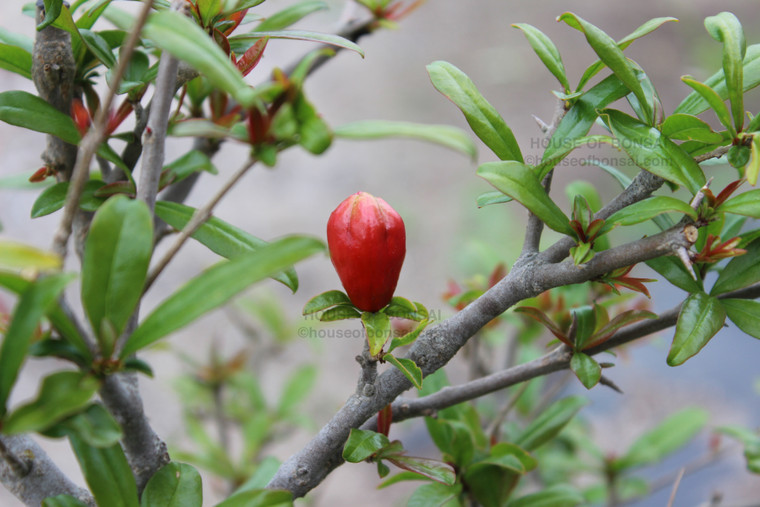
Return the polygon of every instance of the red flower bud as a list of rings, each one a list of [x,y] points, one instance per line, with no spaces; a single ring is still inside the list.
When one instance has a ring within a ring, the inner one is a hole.
[[[389,303],[395,290],[405,254],[405,229],[403,221],[396,211],[383,200],[364,192],[359,192],[344,200],[330,215],[327,226],[327,239],[332,262],[351,301],[360,310],[374,312],[379,310]]]

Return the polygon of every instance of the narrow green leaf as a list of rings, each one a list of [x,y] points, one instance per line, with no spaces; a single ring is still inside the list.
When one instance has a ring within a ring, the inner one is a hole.
[[[575,329],[574,344],[576,350],[582,350],[585,346],[588,340],[592,335],[597,325],[596,320],[596,312],[594,307],[590,305],[584,305],[584,306],[572,309],[571,314],[574,324]]]
[[[584,496],[572,486],[564,484],[555,484],[537,492],[526,495],[509,502],[506,507],[575,507],[584,503]]]
[[[172,183],[176,183],[196,172],[205,171],[216,175],[218,171],[207,155],[200,151],[196,150],[191,150],[164,167],[164,171],[174,176]]]
[[[614,463],[616,470],[628,470],[632,468],[656,463],[689,442],[704,426],[708,419],[708,414],[705,410],[696,408],[688,408],[670,416],[656,427],[639,437],[631,446],[626,453]]]
[[[634,93],[644,111],[646,117],[650,124],[654,119],[652,115],[651,98],[646,96],[633,66],[624,55],[622,50],[612,38],[600,29],[571,12],[566,12],[559,16],[558,21],[565,21],[571,26],[583,32],[589,44],[603,63]]]
[[[417,389],[421,389],[423,382],[423,375],[422,371],[413,360],[406,358],[398,358],[389,353],[383,356],[383,360],[389,362],[399,369]]]
[[[451,465],[437,460],[408,456],[401,454],[397,454],[383,457],[400,468],[423,476],[443,484],[452,485],[456,482],[456,473]]]
[[[361,318],[362,312],[356,308],[353,304],[342,304],[333,307],[326,310],[319,316],[319,320],[323,322],[328,322],[342,320]]]
[[[0,269],[7,271],[19,272],[24,270],[39,271],[49,271],[61,269],[62,263],[61,258],[57,255],[50,252],[44,251],[28,245],[4,239],[0,239]]]
[[[41,98],[24,91],[13,90],[0,93],[0,120],[12,125],[48,134],[52,134],[70,144],[77,144],[80,140],[80,135],[71,117],[61,112]]]
[[[380,312],[363,312],[361,318],[369,346],[369,351],[371,356],[376,356],[382,352],[383,347],[390,336],[392,331],[389,317],[385,314]]]
[[[566,92],[570,91],[570,87],[559,51],[549,37],[539,30],[531,25],[523,23],[512,24],[512,26],[521,30],[527,39],[530,45],[550,72],[555,76]]]
[[[406,122],[375,120],[369,120],[349,123],[335,128],[334,135],[340,138],[366,140],[396,137],[416,139],[441,145],[467,155],[474,161],[477,157],[477,149],[469,136],[460,129],[445,125],[429,125]]]
[[[116,59],[114,56],[111,48],[105,40],[98,34],[87,29],[80,29],[80,34],[84,43],[94,56],[109,69],[113,67],[116,63]]]
[[[640,223],[651,219],[664,213],[674,212],[683,214],[688,216],[695,220],[697,219],[697,213],[689,204],[681,200],[667,196],[655,196],[635,203],[612,214],[606,221],[602,231],[607,231],[618,225],[628,226]]]
[[[523,158],[514,135],[503,119],[496,110],[480,93],[474,84],[466,74],[452,64],[442,61],[436,61],[427,66],[428,73],[435,88],[455,104],[463,113],[468,123],[478,137],[502,160],[515,160],[523,163]]]
[[[305,399],[313,388],[317,375],[317,370],[314,365],[305,365],[294,372],[288,380],[281,394],[277,409],[278,414],[284,416],[292,412],[296,407],[300,403]]]
[[[429,319],[424,319],[411,331],[404,335],[400,336],[394,336],[388,348],[389,353],[399,347],[408,345],[414,342],[418,338],[422,331],[426,328],[429,323]]]
[[[253,252],[245,253],[230,260],[217,264],[191,280],[159,305],[139,326],[130,337],[121,353],[121,357],[125,357],[183,327],[202,315],[222,305],[251,285],[265,278],[282,271],[293,264],[324,249],[323,243],[316,239],[300,236],[293,236],[276,241]]]
[[[335,290],[331,290],[318,295],[309,300],[304,307],[303,311],[303,315],[309,315],[337,305],[350,305],[351,303],[349,298],[343,291]]]
[[[63,5],[63,0],[44,0],[44,8],[45,16],[42,22],[35,27],[40,31],[49,26],[58,18],[61,12]]]
[[[141,496],[141,507],[202,507],[202,489],[201,476],[193,466],[184,463],[170,462],[162,467],[159,471],[154,474],[148,482]]]
[[[710,35],[716,40],[723,43],[723,59],[722,64],[735,127],[738,131],[742,129],[744,119],[743,96],[743,63],[746,53],[746,43],[744,34],[741,24],[736,16],[729,12],[722,12],[717,15],[705,18],[704,25]]]
[[[322,1],[304,1],[288,7],[268,17],[258,25],[256,26],[255,31],[272,31],[281,30],[290,26],[296,23],[305,17],[314,12],[327,9],[329,7]]]
[[[253,236],[242,230],[214,216],[205,221],[191,237],[223,257],[231,259],[247,253],[254,252],[270,243]],[[156,215],[168,224],[178,230],[183,229],[197,210],[183,204],[164,201],[157,201],[155,209]],[[285,285],[295,292],[298,287],[298,278],[295,271],[291,266],[271,276],[274,279]]]
[[[667,117],[661,125],[661,131],[667,138],[687,141],[691,140],[698,141],[703,143],[718,144],[722,143],[723,137],[720,133],[713,131],[710,125],[695,116],[683,114],[674,114]]]
[[[621,146],[638,166],[669,181],[686,187],[692,194],[696,194],[706,181],[703,172],[695,160],[666,137],[656,128],[648,126],[633,118],[619,111],[606,109],[600,115],[607,123],[615,136],[620,142]]]
[[[462,503],[458,500],[462,492],[462,484],[457,484],[450,486],[435,482],[434,483],[426,484],[416,489],[407,502],[407,507],[461,507]]]
[[[252,489],[234,494],[214,507],[288,507],[294,505],[291,491],[267,489]]]
[[[136,483],[121,446],[117,444],[104,448],[93,447],[88,445],[77,434],[70,434],[69,439],[78,460],[86,481],[98,505],[113,507],[138,507],[138,501]]]
[[[657,318],[657,314],[644,310],[628,310],[617,315],[611,320],[599,327],[592,337],[588,341],[583,350],[594,347],[602,343],[619,329],[623,327],[645,319],[652,319]],[[596,308],[604,308],[600,306]]]
[[[760,240],[755,240],[745,247],[747,253],[733,258],[721,272],[710,293],[712,295],[717,295],[739,289],[750,285],[760,280],[760,262],[757,261],[760,257]]]
[[[230,44],[233,51],[240,54],[245,51],[246,46],[252,45],[261,38],[297,40],[326,44],[353,51],[360,55],[363,59],[365,53],[357,44],[343,37],[333,34],[299,30],[278,30],[274,31],[258,31],[243,35],[237,35],[229,38]]]
[[[11,32],[0,26],[0,41],[7,44],[24,49],[27,53],[32,54],[34,41],[32,37],[24,34]]]
[[[64,494],[53,497],[48,497],[42,501],[42,507],[87,507],[87,505],[75,498],[69,495]]]
[[[16,73],[28,79],[31,79],[31,72],[32,58],[31,54],[22,48],[7,44],[0,44],[0,68]]]
[[[73,434],[77,435],[85,444],[93,447],[104,448],[117,444],[123,435],[121,428],[114,418],[101,404],[93,403],[83,411],[63,421],[53,428],[52,431],[60,432],[66,435]]]
[[[42,191],[33,204],[31,211],[31,218],[38,218],[52,213],[60,209],[64,206],[69,185],[67,181],[56,183]],[[94,196],[95,192],[104,186],[104,182],[97,180],[89,180],[85,185],[80,200],[80,208],[86,211],[94,211],[106,200]]]
[[[521,203],[549,227],[558,232],[572,236],[574,232],[570,227],[568,219],[556,204],[549,197],[535,174],[528,166],[516,161],[502,161],[482,164],[477,170],[477,174],[485,179],[499,190]]]
[[[667,362],[669,366],[678,366],[699,352],[716,333],[722,329],[726,316],[726,312],[718,299],[703,292],[697,292],[689,296],[683,304],[677,320],[674,339],[668,355]]]
[[[720,299],[723,306],[729,319],[741,330],[751,336],[760,339],[760,302],[750,300],[738,299]]]
[[[731,115],[727,107],[717,92],[708,85],[695,80],[685,75],[681,80],[697,92],[709,105],[714,111],[719,120],[728,130],[732,137],[736,137],[736,130],[731,121]]]
[[[664,256],[646,261],[647,265],[665,278],[672,284],[690,293],[695,293],[703,290],[701,282],[697,281],[691,271],[687,269],[677,256]]]
[[[344,446],[342,455],[343,459],[349,462],[356,463],[363,461],[371,456],[381,449],[390,444],[390,440],[384,435],[373,431],[356,429],[351,429],[349,436]]]
[[[333,134],[330,128],[314,107],[306,98],[304,94],[300,93],[294,103],[293,108],[294,114],[298,124],[298,144],[311,154],[318,155],[323,153],[331,146]]]
[[[49,375],[43,379],[37,396],[33,401],[19,407],[6,416],[3,426],[3,433],[13,434],[42,431],[52,426],[61,420],[78,411],[88,403],[100,386],[100,381],[92,376],[76,371],[62,371]]]
[[[575,352],[572,357],[570,363],[570,367],[576,376],[587,389],[590,389],[596,385],[601,378],[602,371],[601,367],[597,361],[586,354],[579,352]]]
[[[553,403],[548,407],[525,428],[514,440],[514,444],[528,451],[534,450],[555,437],[564,427],[577,413],[580,409],[588,403],[588,400],[579,396],[571,396],[559,400]]]
[[[93,219],[85,245],[82,272],[82,300],[93,329],[99,333],[105,320],[112,325],[117,336],[121,334],[141,297],[153,247],[153,231],[151,214],[144,202],[119,195],[111,198],[100,208]]]
[[[71,274],[57,274],[44,277],[30,284],[20,295],[0,348],[0,417],[7,413],[7,400],[23,363],[33,336],[42,318],[51,308],[66,285],[75,277]]]
[[[510,196],[506,195],[499,191],[489,191],[491,192],[486,192],[478,196],[476,200],[476,204],[478,208],[481,208],[489,205],[507,203],[513,201],[513,200]]]
[[[721,212],[738,214],[755,218],[760,218],[760,189],[753,189],[726,200],[717,210]]]

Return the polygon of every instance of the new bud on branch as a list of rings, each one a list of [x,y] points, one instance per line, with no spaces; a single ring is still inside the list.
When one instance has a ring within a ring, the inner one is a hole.
[[[358,192],[345,199],[330,215],[327,225],[327,239],[332,262],[352,303],[362,311],[374,312],[379,310],[389,303],[395,290],[405,255],[405,229],[403,221],[397,212],[382,199],[373,196],[365,192]]]

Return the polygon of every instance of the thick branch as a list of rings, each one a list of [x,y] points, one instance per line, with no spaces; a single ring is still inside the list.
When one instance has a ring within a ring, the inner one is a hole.
[[[72,483],[52,461],[42,448],[30,437],[23,435],[0,437],[0,454],[2,458],[0,462],[0,482],[27,506],[39,507],[45,498],[62,494],[68,494],[91,506],[96,505],[90,493]]]

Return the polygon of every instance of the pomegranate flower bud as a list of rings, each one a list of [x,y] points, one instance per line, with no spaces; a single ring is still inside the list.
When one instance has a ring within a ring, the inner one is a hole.
[[[405,229],[403,221],[397,212],[382,199],[373,196],[365,192],[359,192],[344,200],[330,215],[327,226],[327,239],[332,262],[345,289],[352,303],[362,311],[375,312],[387,305],[393,296],[405,255]]]

